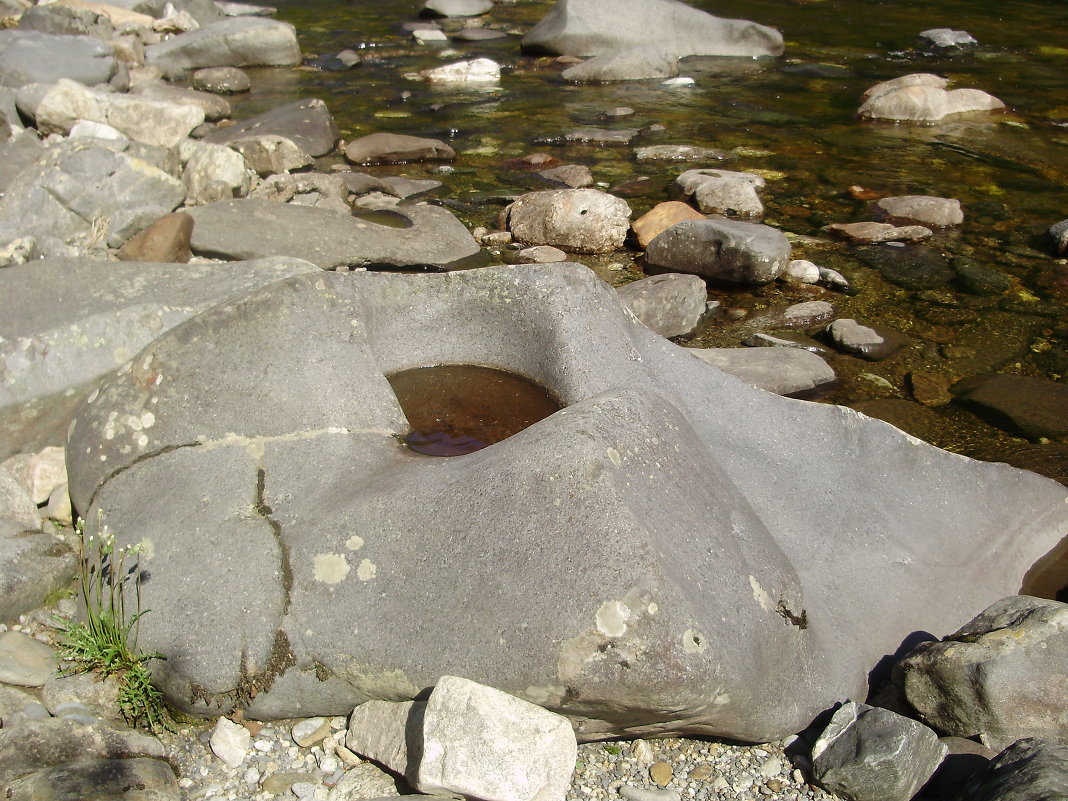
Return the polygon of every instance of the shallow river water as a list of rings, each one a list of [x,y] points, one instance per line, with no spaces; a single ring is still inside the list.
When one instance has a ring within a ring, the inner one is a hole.
[[[253,70],[254,92],[234,100],[235,116],[245,116],[302,96],[325,99],[346,140],[381,130],[447,139],[460,155],[431,201],[446,203],[469,225],[493,225],[507,197],[541,186],[507,162],[537,150],[590,168],[598,185],[627,196],[636,217],[669,196],[669,184],[684,169],[711,165],[763,174],[766,222],[788,232],[798,256],[841,271],[857,289],[855,295],[777,284],[754,291],[710,289],[710,299],[754,315],[764,307],[824,297],[843,315],[891,327],[905,334],[910,344],[892,358],[874,363],[831,355],[840,383],[826,400],[856,405],[940,446],[982,458],[1013,462],[1068,482],[1068,445],[1062,442],[1027,441],[955,404],[917,404],[910,374],[931,374],[945,383],[986,372],[1009,372],[1068,381],[1068,265],[1054,257],[1045,230],[1068,214],[1068,5],[1058,0],[734,0],[695,0],[694,5],[719,15],[746,18],[779,28],[787,41],[782,59],[686,59],[681,73],[696,79],[692,88],[664,88],[659,81],[569,86],[558,77],[564,65],[520,53],[520,38],[552,5],[541,0],[500,3],[476,24],[510,32],[503,40],[418,47],[400,26],[416,19],[421,3],[395,0],[279,0],[279,18],[296,24],[307,65],[299,69]],[[925,126],[861,122],[854,117],[863,91],[879,81],[915,72],[933,72],[949,77],[954,87],[982,88],[1005,101],[1009,111]],[[866,205],[847,190],[853,185],[880,195],[928,194],[961,199],[966,215],[963,227],[939,234],[922,247],[859,249],[831,240],[822,225],[868,219]],[[589,124],[616,129],[663,125],[635,144],[688,144],[719,148],[731,156],[721,164],[638,162],[631,146],[561,145],[561,135]],[[403,77],[416,69],[482,55],[502,63],[502,81],[487,88],[440,88]],[[917,33],[935,26],[966,30],[980,42],[977,48],[947,57],[919,51]],[[982,295],[960,282],[949,265],[963,256],[1010,277],[1011,289]],[[641,256],[633,251],[582,260],[616,285],[642,276]],[[736,346],[752,330],[742,321],[711,320],[683,345]],[[356,49],[364,62],[346,72],[314,68],[315,58]],[[367,171],[426,177],[433,165],[413,164]],[[598,121],[601,113],[622,105],[635,113],[614,122]],[[919,261],[935,267],[902,277],[898,267]],[[454,20],[441,23],[448,32],[473,22]],[[651,179],[638,188],[627,184],[642,176]]]

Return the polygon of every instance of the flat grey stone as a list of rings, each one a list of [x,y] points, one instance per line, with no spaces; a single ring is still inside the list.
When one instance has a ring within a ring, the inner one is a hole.
[[[902,347],[905,341],[904,337],[899,333],[874,324],[865,325],[851,318],[842,318],[831,323],[826,330],[836,348],[841,351],[872,361],[878,361],[890,356]]]
[[[51,84],[62,78],[68,78],[90,86],[108,82],[116,73],[118,66],[111,47],[95,38],[88,36],[53,35],[31,31],[0,30],[0,85],[17,88],[30,83]]]
[[[381,132],[367,135],[351,141],[345,148],[345,155],[348,160],[356,164],[390,164],[429,160],[450,160],[455,158],[455,151],[443,141],[428,138]]]
[[[881,198],[875,205],[894,224],[913,224],[938,228],[954,227],[961,224],[965,218],[958,199],[916,195]]]
[[[886,120],[900,122],[937,122],[948,116],[970,112],[999,110],[1005,107],[1004,103],[995,97],[981,90],[966,88],[946,90],[947,79],[937,76],[921,73],[908,75],[878,84],[865,92],[864,101],[858,111],[858,116],[864,119]]]
[[[445,208],[426,205],[405,206],[396,210],[397,223],[385,224],[332,211],[291,204],[283,204],[251,198],[214,203],[190,210],[195,222],[192,239],[194,253],[236,260],[262,257],[269,254],[289,256],[311,262],[325,269],[344,267],[384,266],[440,269],[478,254],[480,248],[464,225]]]
[[[562,76],[565,80],[575,82],[614,82],[618,81],[660,79],[678,75],[678,57],[667,52],[653,48],[634,48],[603,53],[563,71]]]
[[[1068,385],[1037,377],[1007,374],[981,374],[957,382],[951,389],[958,402],[967,406],[995,422],[998,426],[1033,439],[1044,437],[1059,438],[1068,435],[1068,417],[1064,412],[1068,405]]]
[[[930,47],[937,50],[963,49],[977,45],[978,41],[966,31],[943,28],[934,28],[921,31],[919,37]]]
[[[301,56],[294,27],[290,24],[255,16],[227,18],[145,47],[145,63],[159,68],[169,77],[180,77],[187,71],[208,67],[293,66],[300,63]]]
[[[321,99],[311,98],[288,103],[230,126],[213,131],[204,137],[205,142],[217,144],[227,144],[253,136],[275,135],[287,138],[303,151],[314,157],[325,155],[333,150],[340,137],[336,124],[325,103]]]
[[[77,567],[77,554],[70,544],[52,534],[40,531],[40,520],[33,526],[15,523],[0,510],[0,620],[16,620],[20,615],[41,607],[50,594],[69,586],[75,575]],[[4,494],[0,480],[0,495]]]
[[[162,81],[150,81],[133,86],[130,91],[131,95],[172,103],[196,105],[203,110],[206,120],[213,121],[230,117],[232,112],[230,104],[226,99],[210,93],[168,84]]]
[[[245,715],[281,718],[342,714],[368,699],[411,700],[446,675],[468,675],[571,718],[579,739],[692,732],[765,743],[798,731],[839,699],[865,692],[868,672],[913,633],[954,631],[982,605],[1016,590],[1027,572],[1062,540],[1068,518],[1068,489],[1033,474],[940,451],[846,408],[790,400],[746,386],[633,321],[612,290],[584,266],[558,265],[489,268],[430,275],[319,272],[290,279],[202,313],[154,342],[79,411],[68,448],[72,499],[90,522],[101,507],[119,538],[148,539],[140,646],[173,656],[154,665],[168,698],[182,708],[210,714],[239,688],[258,688]],[[419,455],[400,444],[408,424],[385,376],[407,368],[446,363],[498,365],[530,377],[553,391],[565,408],[501,443],[449,460]],[[150,409],[154,423],[148,431],[118,430],[113,413],[136,420]]]
[[[700,211],[706,214],[719,214],[730,218],[759,219],[765,211],[757,193],[766,183],[761,176],[751,173],[713,169],[695,169],[685,171],[675,181],[675,189],[683,198],[692,198]]]
[[[834,383],[836,378],[833,368],[818,355],[807,350],[798,348],[762,348],[754,349],[722,348],[690,348],[690,352],[707,362],[752,386],[780,395],[802,395],[828,387]]]
[[[22,632],[14,631],[0,632],[0,683],[18,686],[42,687],[58,668],[58,656],[52,648]]]

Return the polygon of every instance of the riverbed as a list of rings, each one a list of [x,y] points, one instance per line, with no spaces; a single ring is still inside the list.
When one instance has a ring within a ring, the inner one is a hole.
[[[874,363],[834,354],[829,357],[840,383],[823,401],[850,404],[944,448],[985,459],[1011,462],[1068,482],[1068,444],[1020,436],[1017,430],[951,402],[918,394],[913,376],[932,377],[942,386],[983,373],[1015,373],[1055,381],[1068,381],[1068,264],[1055,258],[1045,230],[1068,215],[1068,45],[1068,6],[1060,2],[951,0],[935,4],[901,0],[701,0],[693,5],[723,16],[743,17],[783,31],[787,49],[781,59],[685,59],[681,74],[695,79],[692,87],[667,88],[657,81],[575,86],[560,79],[564,63],[521,53],[520,38],[552,5],[547,2],[503,2],[478,20],[443,20],[446,33],[472,24],[504,31],[502,39],[420,47],[401,26],[418,18],[420,3],[389,0],[280,0],[278,17],[296,25],[306,62],[302,68],[252,70],[254,92],[234,99],[235,116],[246,116],[299,97],[319,96],[328,104],[346,140],[381,130],[446,139],[459,153],[449,173],[421,163],[368,171],[441,179],[445,186],[423,199],[449,206],[467,225],[493,227],[509,197],[545,186],[513,166],[514,159],[536,151],[589,167],[599,187],[626,196],[636,217],[669,196],[670,182],[684,169],[710,165],[764,176],[765,221],[790,235],[796,256],[839,271],[853,284],[853,294],[780,283],[749,291],[710,288],[709,298],[732,312],[709,320],[682,345],[740,346],[762,308],[811,299],[830,299],[840,316],[887,326],[906,335],[909,344],[890,359]],[[857,121],[862,92],[877,82],[913,72],[932,72],[949,78],[953,86],[981,88],[1004,100],[1009,109],[926,126]],[[821,228],[830,223],[869,219],[867,196],[926,194],[958,198],[966,221],[920,246],[858,248],[835,241]],[[684,144],[718,148],[729,157],[714,164],[637,161],[633,147],[562,144],[564,133],[588,126],[643,129],[635,144]],[[476,56],[490,57],[503,65],[500,83],[476,87],[436,86],[404,77],[425,67]],[[634,249],[602,257],[577,257],[617,286],[644,275],[640,253]],[[921,48],[917,33],[936,26],[968,31],[980,44],[960,52],[933,54]],[[1008,291],[980,293],[952,269],[962,258],[1010,278]],[[359,53],[361,64],[342,70],[330,57],[346,48]],[[607,122],[603,113],[622,105],[635,113]],[[321,169],[343,162],[339,156],[322,160]]]

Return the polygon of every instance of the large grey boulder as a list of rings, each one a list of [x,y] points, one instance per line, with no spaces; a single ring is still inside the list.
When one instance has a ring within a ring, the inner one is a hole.
[[[668,228],[655,237],[648,245],[645,258],[650,265],[679,272],[694,273],[715,282],[730,285],[748,285],[768,283],[779,276],[790,261],[791,247],[784,234],[779,230],[760,224],[720,219],[685,220]]]
[[[637,47],[658,49],[680,58],[693,55],[758,57],[782,55],[784,47],[781,34],[775,29],[745,20],[719,18],[675,0],[558,0],[552,9],[523,39],[523,47],[528,50],[578,56],[595,56],[612,51],[623,51]]]
[[[330,210],[249,198],[212,203],[189,211],[195,222],[191,246],[197,254],[233,259],[257,258],[269,255],[287,255],[314,263],[323,268],[383,266],[439,269],[475,256],[481,249],[464,225],[449,211],[441,207],[425,205],[404,206],[389,214],[387,223]]]
[[[157,67],[169,77],[181,77],[185,72],[206,67],[231,66],[293,66],[300,63],[301,57],[294,27],[290,24],[260,17],[245,16],[227,18],[148,46],[145,50],[146,63]]]
[[[0,242],[6,243],[20,237],[50,238],[89,249],[98,244],[117,247],[182,202],[186,193],[178,180],[141,156],[148,156],[126,141],[106,142],[96,139],[65,140],[43,150],[35,165],[22,169],[0,201]]]
[[[789,400],[745,386],[632,320],[609,287],[585,267],[564,263],[423,275],[365,272],[300,275],[199,315],[154,342],[80,408],[69,439],[68,466],[73,502],[91,522],[99,511],[120,542],[144,542],[141,647],[168,655],[155,669],[165,693],[179,708],[209,714],[235,703],[260,718],[341,714],[367,699],[410,700],[446,675],[463,675],[571,717],[580,739],[686,731],[765,742],[799,730],[838,699],[865,691],[867,673],[915,631],[950,632],[970,617],[972,605],[1002,597],[1065,536],[1068,489],[1034,474],[942,452],[848,409]],[[408,424],[385,376],[413,367],[457,363],[504,367],[547,386],[567,408],[475,454],[449,459],[420,456],[400,443]]]
[[[1068,744],[1068,687],[1064,679],[1068,672],[1068,604],[1026,596],[1014,596],[999,601],[942,642],[921,644],[894,667],[909,702],[929,724],[952,736],[977,737],[994,749],[1004,748],[1020,737],[1032,736]]]
[[[92,382],[122,365],[153,339],[198,312],[263,285],[304,272],[319,272],[317,267],[305,262],[277,257],[261,261],[232,264],[159,264],[132,262],[115,263],[88,259],[46,259],[3,269],[4,291],[0,296],[0,457],[63,442],[71,408],[91,390]]]
[[[205,142],[216,144],[230,144],[255,136],[280,136],[289,140],[303,151],[313,157],[322,156],[332,151],[340,138],[340,133],[335,122],[326,105],[321,99],[309,98],[288,103],[210,133],[203,138]]]
[[[958,797],[958,801],[1051,801],[1068,797],[1068,746],[1050,742],[1037,738],[1024,738],[1008,747],[972,778]]]
[[[850,801],[909,801],[932,775],[948,751],[931,728],[889,710],[849,701],[840,707],[814,745],[812,755],[812,767],[814,780],[826,790]]]
[[[62,78],[68,78],[87,85],[106,83],[116,74],[118,67],[112,47],[90,36],[54,35],[32,31],[0,30],[0,85],[17,88],[30,83],[52,84]]]
[[[584,188],[539,191],[522,195],[505,210],[508,228],[517,241],[533,245],[553,245],[577,253],[605,253],[620,249],[629,229],[630,208],[624,199],[593,189]]]

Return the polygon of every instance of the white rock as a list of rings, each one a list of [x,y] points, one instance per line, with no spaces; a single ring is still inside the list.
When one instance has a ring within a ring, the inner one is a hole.
[[[199,107],[142,98],[138,96],[110,94],[64,78],[60,80],[46,91],[36,108],[36,121],[41,132],[67,134],[77,122],[84,120],[108,124],[129,138],[147,144],[169,149],[188,136],[191,130],[204,122],[204,110]]]
[[[113,140],[122,140],[128,138],[113,127],[104,123],[87,120],[80,120],[72,126],[68,135],[72,138],[95,138]]]
[[[226,146],[199,142],[187,163],[182,178],[187,193],[186,205],[201,205],[247,195],[251,185],[252,175],[245,160],[241,154]]]
[[[687,87],[695,85],[696,81],[692,78],[687,76],[680,76],[676,77],[670,78],[662,82],[661,86],[672,87]]]
[[[788,264],[781,277],[785,280],[790,281],[808,284],[816,284],[820,279],[820,268],[809,260],[793,260]]]
[[[64,447],[50,446],[35,454],[17,454],[0,463],[0,468],[5,469],[27,493],[35,504],[40,505],[47,501],[56,488],[67,483]]]
[[[458,793],[487,801],[551,801],[563,799],[570,785],[577,755],[577,743],[572,726],[566,718],[503,692],[459,677],[443,676],[436,685],[427,703],[423,721],[423,753],[414,781],[420,792],[432,794]]]
[[[302,747],[308,747],[320,742],[330,733],[329,719],[324,717],[315,717],[299,721],[291,728],[291,737],[296,744]]]
[[[230,769],[235,769],[241,765],[248,751],[251,738],[251,734],[247,728],[233,722],[227,718],[220,717],[210,737],[209,744],[213,753],[222,760]]]
[[[417,29],[411,33],[418,43],[422,44],[442,42],[447,42],[449,37],[440,29],[434,28],[432,29]]]
[[[500,66],[494,61],[487,58],[478,58],[470,60],[458,62],[421,71],[419,75],[424,79],[435,82],[462,82],[466,83],[475,82],[495,82],[500,80]]]

